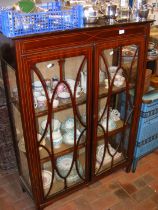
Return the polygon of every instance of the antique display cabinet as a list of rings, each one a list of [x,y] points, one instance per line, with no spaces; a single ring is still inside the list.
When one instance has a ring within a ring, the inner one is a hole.
[[[120,168],[125,168],[128,172],[131,166],[136,137],[144,80],[148,39],[151,21],[143,21],[141,22],[135,22],[119,23],[111,25],[103,23],[96,25],[88,25],[81,29],[12,38],[8,38],[2,35],[0,36],[1,54],[1,60],[5,82],[8,92],[8,104],[12,113],[12,122],[15,128],[13,131],[17,144],[15,145],[18,150],[19,170],[19,175],[23,189],[27,190],[34,199],[37,209],[43,209],[54,201],[99,179],[104,176],[109,174]],[[134,93],[134,100],[131,100],[130,93],[131,89]],[[124,104],[122,107],[122,100]],[[131,112],[128,111],[130,107]]]

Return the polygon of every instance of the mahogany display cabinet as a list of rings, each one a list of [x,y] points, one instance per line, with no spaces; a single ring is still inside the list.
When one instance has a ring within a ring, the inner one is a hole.
[[[12,115],[13,133],[16,140],[15,146],[17,151],[20,181],[23,189],[27,191],[33,198],[37,209],[43,209],[56,200],[85,186],[121,168],[125,168],[129,172],[132,163],[137,131],[146,65],[146,59],[149,33],[151,21],[142,21],[140,22],[133,22],[119,23],[110,25],[103,23],[96,25],[88,25],[83,28],[74,30],[11,38],[7,38],[1,34],[0,38],[1,52],[1,61],[6,88],[8,92],[8,102]],[[121,93],[124,93],[124,106],[122,106]],[[134,100],[131,99],[130,90],[134,91]],[[124,107],[123,111],[124,115],[120,115],[121,107]],[[126,111],[130,108],[130,114]]]

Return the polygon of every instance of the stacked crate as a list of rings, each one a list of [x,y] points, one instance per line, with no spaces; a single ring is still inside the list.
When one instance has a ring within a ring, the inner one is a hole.
[[[140,158],[150,153],[156,149],[158,148],[158,91],[154,90],[152,90],[143,96],[142,101],[141,110],[138,128],[136,143],[135,147],[133,160],[132,169],[133,173],[136,169],[137,163]],[[122,98],[121,106],[120,111],[121,109],[121,118],[125,117],[124,113],[125,103],[125,95],[121,93],[121,100]],[[131,96],[133,101],[133,93],[134,92],[130,91]],[[127,150],[127,141],[125,141],[126,143],[125,147]],[[131,110],[128,110],[127,113],[131,113]]]
[[[132,170],[135,171],[137,164],[138,160],[142,157],[146,155],[154,150],[158,148],[158,92],[156,91],[152,91],[150,94],[150,92],[147,94],[143,96],[143,102],[141,108],[141,113],[140,117],[138,130],[136,143],[134,155]]]

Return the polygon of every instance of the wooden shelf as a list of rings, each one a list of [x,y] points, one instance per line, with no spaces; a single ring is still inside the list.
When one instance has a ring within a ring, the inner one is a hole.
[[[60,146],[60,148],[54,149],[54,154],[55,158],[65,155],[69,153],[72,153],[74,150],[74,145],[70,145],[62,143]],[[50,157],[49,157],[47,152],[43,149],[41,149],[40,152],[40,156],[41,162],[45,162],[50,160]],[[46,139],[46,143],[45,147],[51,152],[50,142],[47,140]],[[78,149],[82,149],[82,148],[86,147],[86,143],[84,142],[83,142],[79,144]]]
[[[59,101],[59,106],[57,108],[53,108],[53,112],[58,112],[62,110],[65,110],[72,107],[72,102],[70,98],[66,99],[58,99]],[[78,98],[76,98],[76,104],[77,106],[86,103],[86,94],[82,93],[80,97]],[[48,114],[48,110],[46,108],[44,109],[36,109],[35,112],[37,117],[40,117]]]
[[[105,85],[101,84],[103,85],[100,85],[99,90],[99,98],[107,97],[109,94],[109,89],[105,88]],[[126,86],[124,85],[122,85],[122,86],[118,88],[114,86],[113,85],[112,95],[119,93],[120,93],[126,90]],[[135,85],[133,84],[129,84],[129,87],[130,89],[134,88]]]
[[[116,129],[112,130],[113,131],[108,131],[107,136],[108,134],[108,137],[115,135],[120,132],[124,130],[126,128],[127,128],[128,125],[127,124],[124,128],[123,125],[123,121],[120,120],[115,122],[116,124]],[[104,138],[104,136],[103,131],[99,128],[97,135],[98,135],[97,138],[99,140],[103,138]]]

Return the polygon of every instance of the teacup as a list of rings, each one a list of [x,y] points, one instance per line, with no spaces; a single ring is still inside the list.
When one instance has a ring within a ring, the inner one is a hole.
[[[39,96],[35,98],[34,101],[34,107],[36,108],[39,107],[37,108],[42,108],[46,106],[47,102],[46,97],[44,96]]]
[[[64,126],[65,124],[65,129],[73,129],[74,127],[74,118],[69,118],[65,121]]]
[[[66,88],[64,84],[62,83],[60,84],[59,85],[57,89],[57,94],[61,93],[62,92],[66,92]]]
[[[32,85],[35,91],[41,91],[43,89],[41,81],[37,80],[39,81],[35,81],[33,84],[32,82]]]

